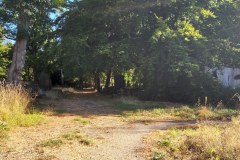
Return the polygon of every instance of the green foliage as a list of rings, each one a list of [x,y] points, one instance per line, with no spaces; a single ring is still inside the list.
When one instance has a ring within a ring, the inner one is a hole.
[[[9,57],[9,55],[10,57],[9,52],[12,46],[9,44],[5,45],[7,44],[0,44],[0,79],[2,78],[6,78],[7,70],[9,66],[10,62]]]
[[[142,64],[143,80],[143,86],[145,91],[140,97],[144,99],[158,99],[193,103],[198,97],[205,96],[209,96],[211,102],[215,103],[220,100],[229,98],[229,95],[223,95],[225,89],[217,80],[205,73],[205,67],[230,66],[238,65],[238,62],[231,60],[227,60],[233,55],[240,54],[236,52],[236,45],[238,44],[233,41],[229,42],[229,37],[233,36],[235,32],[230,32],[224,36],[218,31],[222,30],[219,27],[223,25],[227,28],[231,26],[232,22],[225,24],[226,19],[225,14],[227,14],[232,18],[239,14],[239,10],[236,8],[237,2],[231,2],[223,1],[219,4],[215,4],[214,1],[195,2],[193,1],[176,1],[178,2],[173,2],[165,8],[164,12],[159,11],[154,13],[156,17],[155,22],[157,25],[156,29],[152,30],[151,45],[150,54],[144,57],[148,59],[148,62]],[[224,8],[220,14],[219,10],[220,8]],[[230,7],[233,12],[229,12]]]
[[[211,102],[215,103],[220,100],[226,100],[230,96],[222,94],[226,89],[215,79],[205,73],[205,67],[213,68],[222,66],[235,68],[240,66],[239,52],[240,54],[238,30],[240,19],[240,11],[239,0],[233,1],[217,0],[201,1],[187,0],[171,1],[143,1],[123,0],[119,1],[111,0],[103,0],[99,1],[95,0],[69,1],[64,4],[65,0],[44,1],[40,3],[39,1],[20,1],[12,2],[4,0],[0,6],[1,21],[7,24],[16,25],[17,16],[24,8],[29,19],[28,50],[24,78],[27,79],[37,79],[40,72],[51,72],[63,68],[66,80],[77,82],[88,81],[92,81],[97,75],[101,75],[106,82],[106,74],[111,71],[113,76],[120,74],[124,75],[127,81],[128,87],[139,88],[142,90],[140,97],[144,99],[165,100],[194,103],[198,97],[208,96]],[[6,27],[8,35],[16,35],[17,31],[14,27]],[[54,21],[49,17],[49,13],[61,13],[61,15]],[[66,7],[62,10],[60,6]]]
[[[27,46],[22,46],[27,48],[27,57],[25,69],[25,73],[23,75],[23,80],[33,80],[33,79],[37,80],[37,76],[41,68],[44,72],[48,66],[46,67],[50,60],[46,59],[45,60],[37,70],[35,66],[39,65],[39,62],[35,60],[40,57],[36,55],[39,52],[43,53],[43,50],[45,53],[47,49],[46,45],[54,36],[53,32],[54,26],[53,20],[52,20],[50,15],[56,14],[56,12],[61,12],[57,9],[61,9],[61,6],[65,5],[66,0],[57,0],[51,1],[47,0],[37,1],[21,0],[17,0],[13,1],[3,0],[0,4],[0,18],[1,16],[0,22],[4,27],[5,31],[4,36],[11,39],[17,41],[22,39],[28,42]],[[25,59],[25,55],[21,62],[21,66],[24,65]],[[41,60],[43,61],[46,56],[41,56]],[[17,62],[20,63],[20,61]]]

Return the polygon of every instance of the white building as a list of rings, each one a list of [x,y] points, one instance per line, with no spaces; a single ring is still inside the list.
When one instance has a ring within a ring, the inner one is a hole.
[[[229,86],[233,88],[237,88],[240,87],[240,69],[238,68],[231,68],[223,67],[222,69],[218,69],[216,68],[212,69],[206,68],[207,72],[211,73],[214,76],[219,79],[220,83],[221,81],[224,86]]]

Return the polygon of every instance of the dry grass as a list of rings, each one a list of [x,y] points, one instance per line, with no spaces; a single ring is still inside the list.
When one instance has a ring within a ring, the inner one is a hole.
[[[72,131],[67,133],[63,135],[62,134],[62,138],[64,138],[66,140],[71,141],[76,140],[80,143],[86,145],[92,145],[93,143],[93,139],[92,139],[85,135],[80,132],[76,131]]]
[[[65,143],[60,139],[50,139],[45,141],[44,141],[39,145],[42,147],[48,147],[52,148],[57,147],[55,148],[59,147]]]
[[[70,131],[56,138],[49,139],[41,142],[41,143],[36,146],[39,147],[45,147],[54,148],[58,148],[65,144],[70,144],[75,141],[78,142],[83,145],[89,146],[94,144],[93,139],[82,133],[78,131]]]
[[[29,126],[40,123],[42,121],[43,117],[43,116],[38,113],[29,113],[30,111],[28,108],[31,102],[31,98],[26,90],[24,90],[21,86],[17,86],[9,84],[5,84],[2,82],[0,82],[0,135],[8,128],[10,128],[16,126]]]
[[[201,126],[197,129],[191,129],[181,130],[173,129],[165,131],[161,131],[151,134],[147,139],[147,143],[151,145],[150,150],[151,148],[151,159],[165,159],[169,160],[173,159],[196,160],[204,160],[208,159],[215,160],[221,160],[219,159],[229,160],[240,159],[240,119],[236,119],[226,124],[210,125],[205,125]]]
[[[9,121],[13,118],[11,117],[21,117],[25,112],[25,111],[29,104],[31,99],[30,98],[28,94],[22,87],[18,86],[10,85],[6,85],[3,83],[1,83],[0,86],[0,120],[5,121]]]
[[[203,112],[201,107],[196,108],[198,107],[180,106],[167,106],[163,104],[159,103],[141,103],[137,104],[127,103],[120,103],[113,106],[116,108],[122,110],[123,114],[122,115],[125,120],[135,121],[136,120],[144,120],[165,119],[186,120],[198,120],[202,119],[209,120],[230,120],[234,117],[240,115],[240,112],[236,110],[226,109],[219,109],[215,110],[209,107],[206,108]]]
[[[83,124],[91,124],[90,118],[89,120],[88,118],[76,117],[78,118],[75,118],[72,120]]]

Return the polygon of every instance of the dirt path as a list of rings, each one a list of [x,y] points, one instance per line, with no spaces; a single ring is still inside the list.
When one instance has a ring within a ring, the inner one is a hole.
[[[125,122],[121,120],[120,112],[112,108],[111,105],[115,103],[115,99],[104,97],[100,97],[96,94],[80,94],[69,95],[60,99],[43,99],[40,101],[40,105],[54,108],[55,109],[64,114],[58,115],[48,116],[46,120],[43,124],[37,126],[26,128],[21,127],[11,131],[9,137],[5,142],[0,152],[0,160],[51,160],[82,160],[140,160],[144,159],[141,155],[141,150],[145,149],[142,141],[144,136],[153,131],[161,129],[165,129],[171,126],[182,125],[190,122],[176,122],[172,121],[158,122],[147,124],[137,122],[135,123]],[[85,145],[76,140],[65,140],[60,146],[56,147],[40,146],[45,142],[54,139],[60,139],[65,134],[71,133],[73,132],[80,132],[86,135],[93,141],[93,145]],[[75,119],[79,117],[89,117],[90,123],[84,125]]]

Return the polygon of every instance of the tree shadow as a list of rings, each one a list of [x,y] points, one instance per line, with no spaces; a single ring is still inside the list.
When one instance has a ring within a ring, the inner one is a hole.
[[[40,97],[35,100],[34,106],[39,110],[43,112],[53,112],[53,114],[51,115],[58,116],[69,116],[80,115],[84,117],[95,116],[99,116],[116,115],[114,116],[120,115],[122,111],[113,107],[115,104],[119,103],[119,97],[114,97],[114,98],[110,95],[104,95],[97,93],[95,90],[91,89],[87,89],[81,90],[70,88],[72,89],[67,89],[63,88],[61,92],[61,94],[59,94],[59,89],[54,89],[57,90],[58,96],[54,95],[53,91],[48,91],[44,97]]]
[[[56,96],[53,93],[48,95],[54,95],[49,97],[48,96],[36,99],[35,107],[44,113],[51,112],[50,116],[51,115],[56,116],[74,116],[78,115],[87,118],[97,116],[109,116],[122,117],[127,112],[136,112],[140,110],[151,111],[155,109],[158,109],[165,113],[169,108],[171,111],[171,107],[180,106],[179,104],[172,104],[159,102],[141,101],[133,97],[128,97],[116,96],[112,97],[112,95],[105,95],[97,93],[95,90],[91,89],[80,90],[71,88],[61,88],[57,90],[58,96]],[[140,122],[143,123],[150,123],[159,121],[157,120],[151,120],[147,117],[143,120],[135,120],[136,123]],[[53,92],[55,91],[50,91]]]

